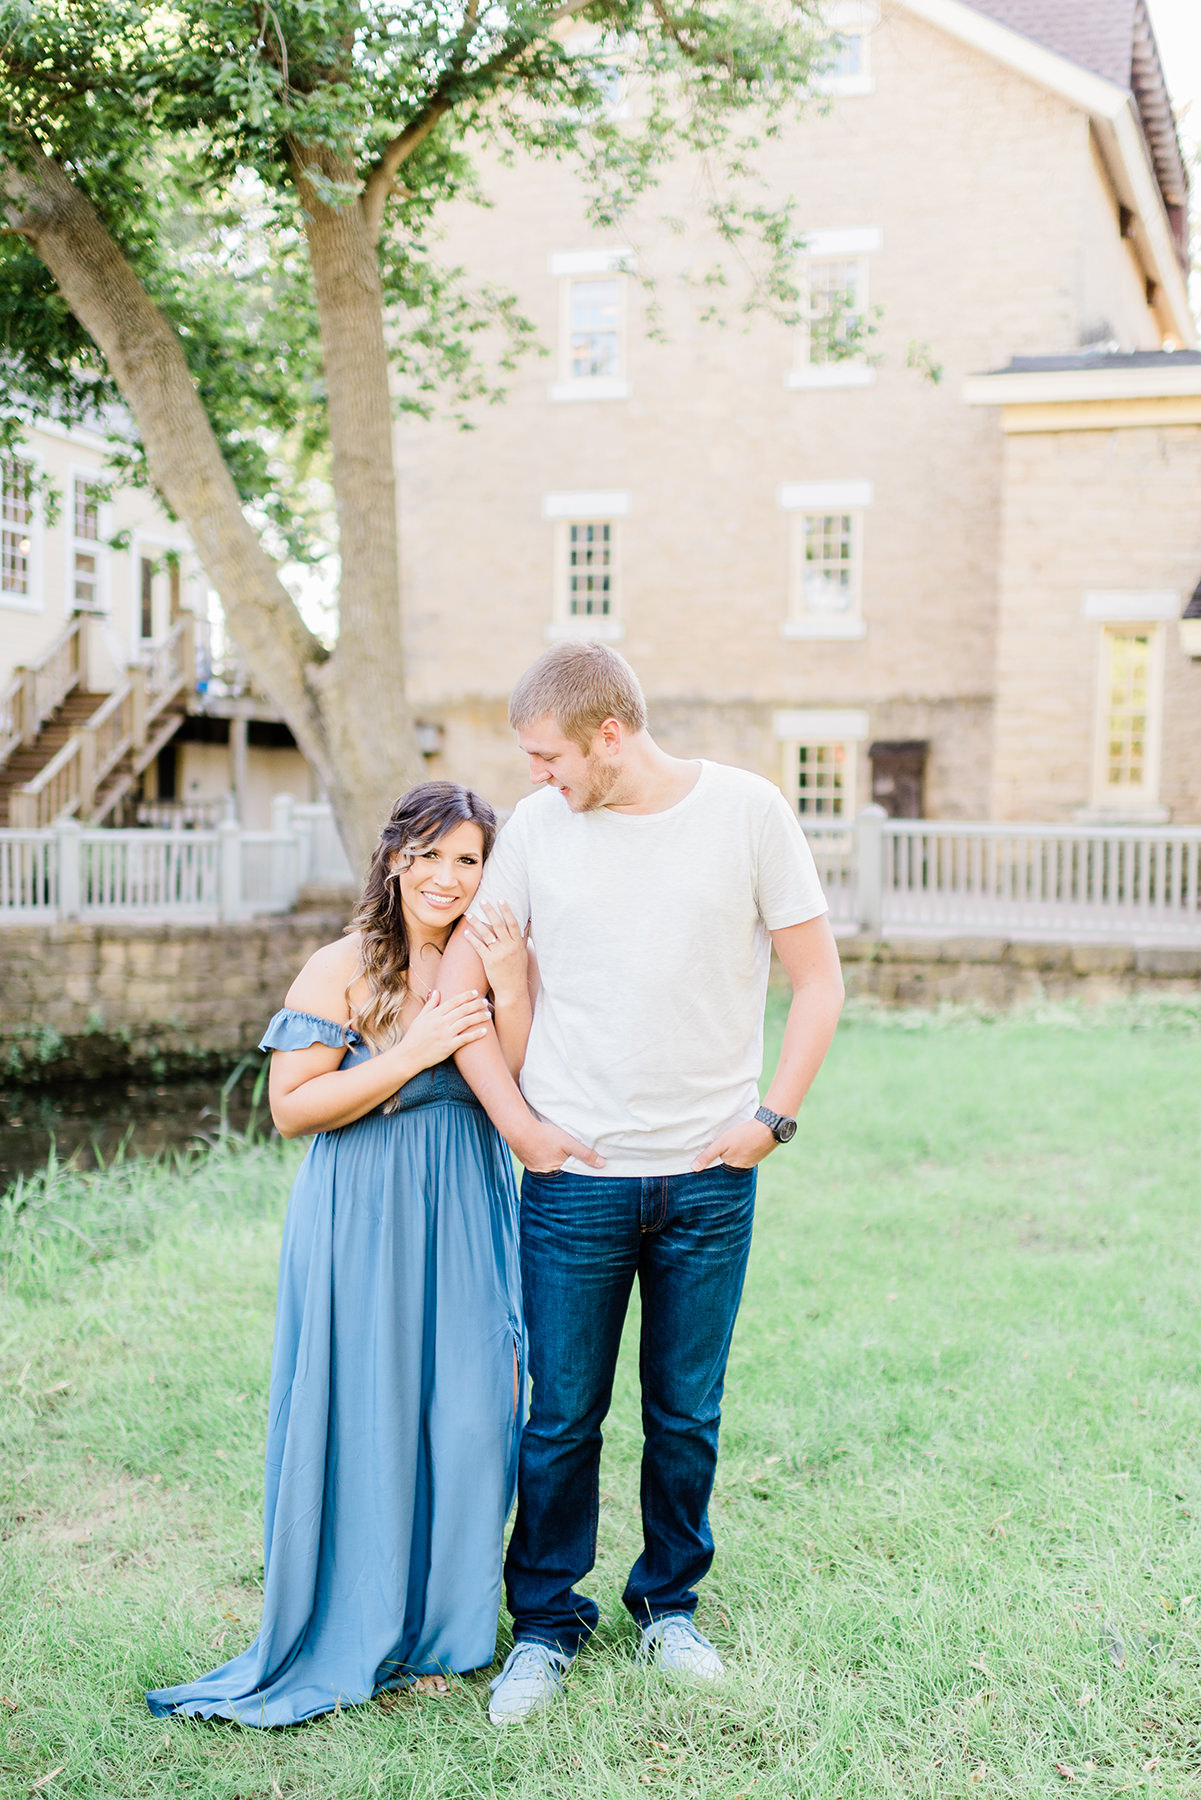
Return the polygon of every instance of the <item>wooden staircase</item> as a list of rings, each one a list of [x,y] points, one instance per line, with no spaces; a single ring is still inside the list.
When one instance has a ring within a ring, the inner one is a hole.
[[[10,797],[13,789],[33,781],[76,731],[94,714],[108,697],[102,693],[93,693],[77,688],[68,695],[30,742],[21,744],[0,767],[0,828],[10,825]]]
[[[147,646],[141,661],[129,667],[114,693],[92,693],[85,687],[85,621],[78,616],[35,666],[18,671],[0,697],[0,826],[39,830],[61,817],[75,817],[88,826],[109,822],[147,765],[174,736],[186,715],[187,695],[194,682],[193,620],[185,613],[161,642]]]

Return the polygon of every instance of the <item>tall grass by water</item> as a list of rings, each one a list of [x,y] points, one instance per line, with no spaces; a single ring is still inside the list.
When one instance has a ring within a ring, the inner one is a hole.
[[[720,1552],[698,1614],[729,1666],[721,1687],[675,1690],[632,1664],[633,1634],[617,1596],[638,1546],[635,1346],[628,1342],[605,1448],[599,1565],[591,1583],[606,1616],[560,1704],[500,1734],[485,1722],[485,1675],[454,1681],[449,1699],[394,1697],[280,1733],[151,1718],[142,1690],[194,1676],[250,1641],[261,1601],[261,1452],[280,1221],[301,1146],[228,1140],[209,1151],[82,1174],[57,1165],[10,1193],[0,1214],[0,1794],[62,1796],[461,1800],[659,1796],[664,1800],[892,1800],[892,1796],[1201,1795],[1201,1395],[1201,1041],[1195,1016],[1135,1011],[1091,1022],[1058,1010],[1039,1018],[854,1017],[842,1029],[794,1144],[765,1165],[750,1278],[730,1368],[714,1519]]]

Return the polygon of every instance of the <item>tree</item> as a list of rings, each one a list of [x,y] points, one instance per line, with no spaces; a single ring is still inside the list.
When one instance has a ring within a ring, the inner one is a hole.
[[[127,472],[149,481],[188,530],[241,652],[326,786],[352,855],[364,858],[393,795],[420,773],[404,688],[393,435],[394,410],[493,399],[530,329],[511,300],[438,265],[433,248],[438,209],[475,191],[471,153],[488,146],[577,161],[597,224],[613,225],[648,192],[667,159],[683,150],[704,157],[713,173],[710,221],[726,244],[752,239],[762,250],[761,296],[789,305],[790,210],[744,199],[758,145],[804,97],[820,41],[811,12],[782,0],[547,0],[50,0],[0,0],[0,366],[0,446],[41,410],[76,419],[118,400],[137,433],[114,453]],[[317,554],[322,526],[311,496],[323,473],[332,491],[340,574],[337,636],[331,644],[307,627],[279,573],[283,560]],[[603,101],[616,58],[637,86],[633,119],[619,123]]]

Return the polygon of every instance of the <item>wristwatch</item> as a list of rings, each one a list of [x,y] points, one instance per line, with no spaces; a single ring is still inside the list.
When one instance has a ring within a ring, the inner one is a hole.
[[[760,1106],[754,1116],[756,1120],[766,1124],[779,1144],[788,1143],[794,1136],[797,1130],[797,1119],[773,1112],[765,1106]]]

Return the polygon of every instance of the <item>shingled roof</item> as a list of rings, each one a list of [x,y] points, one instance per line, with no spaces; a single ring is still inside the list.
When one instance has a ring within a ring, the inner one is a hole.
[[[1180,258],[1187,262],[1188,179],[1158,48],[1144,0],[966,0],[973,9],[1134,95]]]

